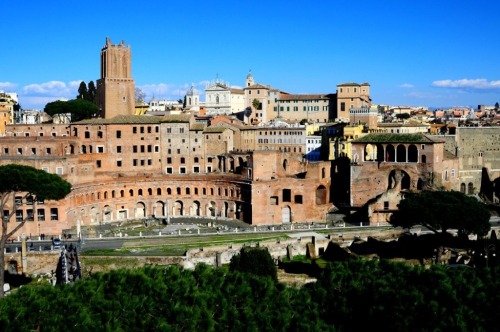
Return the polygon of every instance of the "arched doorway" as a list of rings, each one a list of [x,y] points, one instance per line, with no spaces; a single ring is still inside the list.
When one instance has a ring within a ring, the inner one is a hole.
[[[420,177],[417,182],[417,190],[423,190],[423,184],[424,184],[422,179]]]
[[[290,223],[291,221],[291,210],[290,206],[287,205],[282,208],[282,223]]]
[[[217,212],[216,202],[212,201],[207,204],[207,208],[206,215],[209,216],[215,217]]]
[[[164,216],[165,214],[165,204],[161,201],[156,201],[153,208],[154,208],[153,215],[154,216]]]
[[[468,194],[470,195],[474,194],[474,186],[472,182],[471,181],[468,185]]]
[[[199,201],[193,201],[193,202],[190,208],[190,215],[193,216],[200,216],[201,212],[201,205]]]
[[[401,188],[401,190],[410,190],[411,184],[411,179],[409,175],[406,172],[402,171]]]
[[[316,189],[316,203],[317,205],[326,204],[327,202],[327,191],[325,186],[321,185]]]
[[[461,183],[460,190],[461,193],[466,194],[466,187],[465,183]]]
[[[181,201],[175,201],[173,209],[173,215],[176,216],[180,216],[184,215],[183,206],[183,202]]]
[[[109,205],[105,205],[103,209],[103,222],[110,221],[112,220],[112,210],[110,206]]]
[[[146,215],[146,208],[144,203],[140,202],[139,201],[136,205],[135,210],[135,218],[144,218]]]
[[[99,218],[99,213],[96,207],[92,207],[90,210],[90,223],[93,224],[97,224],[99,223],[98,216]]]

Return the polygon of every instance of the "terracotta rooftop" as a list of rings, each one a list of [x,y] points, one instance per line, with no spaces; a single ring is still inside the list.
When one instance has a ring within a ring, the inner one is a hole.
[[[72,124],[85,125],[96,125],[119,124],[159,124],[164,117],[149,116],[125,115],[119,115],[110,119],[98,118],[81,120]]]
[[[328,95],[326,94],[284,94],[280,96],[279,100],[309,100],[326,99],[330,99]]]
[[[200,131],[204,130],[205,126],[204,124],[193,124],[190,128],[191,131]]]
[[[204,133],[220,133],[224,132],[227,128],[221,127],[207,127],[206,129],[205,127]]]
[[[352,82],[348,82],[346,83],[339,84],[336,86],[368,86],[371,84],[367,83],[364,83],[360,84]]]
[[[168,122],[173,123],[190,122],[191,116],[191,114],[176,114],[172,115],[167,115],[161,118],[161,122],[163,123]]]

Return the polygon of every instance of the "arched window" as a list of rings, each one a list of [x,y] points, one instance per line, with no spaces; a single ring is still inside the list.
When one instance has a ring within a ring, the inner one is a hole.
[[[325,186],[321,185],[316,189],[316,204],[318,205],[327,203],[327,191]]]
[[[138,189],[138,196],[142,196],[143,194],[143,190],[142,189]]]
[[[406,162],[406,147],[403,145],[401,144],[397,146],[397,162]]]
[[[157,195],[161,195],[162,193],[162,192],[161,188],[157,188]]]
[[[468,185],[468,193],[469,195],[474,194],[474,186],[472,182],[471,181]]]
[[[376,146],[371,144],[367,144],[364,149],[364,161],[374,161],[377,155],[377,148]]]
[[[408,148],[408,162],[418,162],[418,150],[416,146],[412,144]]]
[[[389,144],[388,144],[386,148],[386,152],[385,161],[388,162],[395,162],[395,149],[393,145]]]
[[[129,192],[129,196],[132,197],[134,196],[134,193],[133,189],[130,189]]]
[[[466,185],[465,183],[461,183],[460,190],[461,193],[466,194]]]

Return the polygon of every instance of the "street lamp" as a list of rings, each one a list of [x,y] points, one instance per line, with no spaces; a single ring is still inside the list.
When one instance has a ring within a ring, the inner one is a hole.
[[[488,269],[489,265],[490,254],[493,259],[495,259],[496,255],[496,247],[494,244],[484,245],[484,254],[482,251],[479,255],[481,256],[479,257],[484,257],[486,266]]]

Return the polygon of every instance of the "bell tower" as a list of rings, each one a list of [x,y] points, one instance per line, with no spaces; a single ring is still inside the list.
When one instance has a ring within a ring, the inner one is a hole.
[[[135,82],[131,75],[131,51],[130,46],[126,46],[124,41],[117,45],[113,45],[110,38],[106,38],[106,45],[101,49],[100,64],[100,78],[97,82],[97,105],[99,110],[100,116],[106,119],[112,118],[118,115],[135,115]]]

